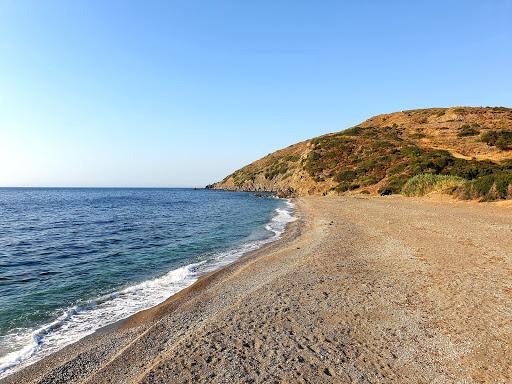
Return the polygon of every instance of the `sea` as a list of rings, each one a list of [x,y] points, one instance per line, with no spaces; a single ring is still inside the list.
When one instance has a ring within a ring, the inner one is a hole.
[[[257,196],[253,193],[229,192],[200,189],[180,189],[6,188],[0,190],[0,378],[7,375],[93,333],[100,328],[126,318],[135,313],[161,303],[175,293],[189,286],[201,276],[233,262],[244,254],[279,238],[288,223],[294,220],[292,203],[288,200]]]

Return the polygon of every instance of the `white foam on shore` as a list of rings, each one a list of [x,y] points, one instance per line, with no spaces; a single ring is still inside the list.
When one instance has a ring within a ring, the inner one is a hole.
[[[0,336],[0,345],[16,346],[14,351],[0,357],[0,378],[12,373],[21,368],[31,364],[52,353],[93,333],[101,328],[126,318],[140,311],[157,305],[179,291],[191,285],[201,276],[233,262],[243,255],[279,238],[286,228],[287,224],[295,220],[293,213],[293,204],[287,199],[284,208],[276,208],[276,213],[265,228],[275,235],[265,239],[248,241],[235,248],[215,254],[210,258],[197,263],[186,265],[171,271],[162,276],[134,285],[113,293],[99,297],[83,306],[77,306],[69,308],[54,321],[37,329],[18,329],[8,335]]]

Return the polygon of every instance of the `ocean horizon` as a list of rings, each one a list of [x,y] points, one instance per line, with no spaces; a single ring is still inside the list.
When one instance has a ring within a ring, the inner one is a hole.
[[[274,198],[257,198],[254,193],[216,191],[196,188],[60,187],[14,187],[0,189],[0,250],[0,378],[38,360],[102,328],[162,302],[175,293],[189,286],[201,276],[234,261],[244,254],[278,238],[293,218],[293,210],[290,201]]]

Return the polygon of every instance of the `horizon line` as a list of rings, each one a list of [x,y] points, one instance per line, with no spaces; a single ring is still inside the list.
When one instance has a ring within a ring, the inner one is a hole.
[[[0,186],[0,189],[208,189],[204,186],[200,187],[186,186]]]

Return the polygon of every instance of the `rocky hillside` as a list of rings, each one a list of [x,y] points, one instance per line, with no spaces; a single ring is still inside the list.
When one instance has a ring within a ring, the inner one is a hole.
[[[400,193],[406,183],[416,176],[428,174],[432,183],[431,175],[443,175],[443,181],[448,177],[454,177],[458,186],[451,191],[467,198],[512,198],[512,152],[512,109],[500,107],[455,107],[412,110],[376,116],[351,128],[298,143],[277,151],[238,170],[221,181],[211,185],[207,188],[243,191],[269,191],[284,195],[300,195],[342,193]]]

